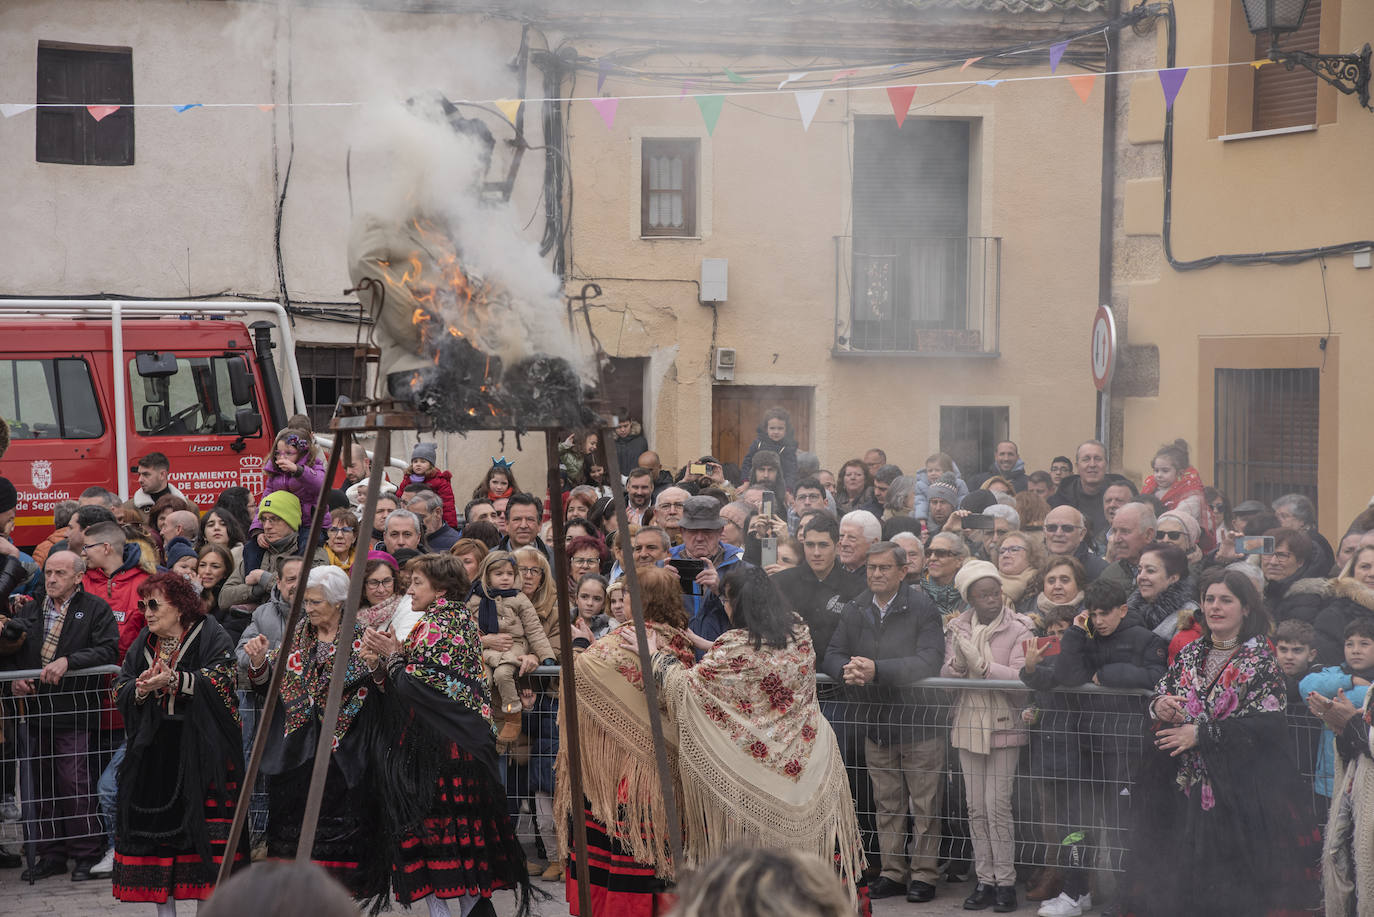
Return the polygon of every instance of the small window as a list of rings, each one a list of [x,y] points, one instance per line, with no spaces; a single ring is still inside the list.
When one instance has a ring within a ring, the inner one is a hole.
[[[40,162],[81,165],[121,166],[134,164],[134,121],[131,49],[76,46],[39,42],[37,62],[37,101],[41,106],[54,105],[58,107],[39,107],[36,116],[36,159]],[[87,109],[87,105],[117,105],[122,107],[97,121]]]
[[[0,409],[9,425],[11,439],[95,439],[103,435],[104,428],[89,368],[84,360],[75,358],[58,359],[0,360]]]
[[[1273,63],[1254,71],[1254,92],[1251,130],[1256,132],[1316,124],[1317,119],[1317,100],[1318,78],[1304,67],[1287,68],[1280,63]],[[1322,12],[1321,0],[1312,0],[1297,31],[1282,37],[1280,43],[1282,50],[1297,50],[1318,54]],[[1254,48],[1255,60],[1268,58],[1272,35],[1267,31],[1256,34]]]
[[[148,436],[237,435],[236,412],[242,408],[255,409],[253,403],[234,405],[227,361],[236,357],[177,357],[177,373],[165,378],[144,378],[138,374],[135,359],[128,361],[128,376],[132,399],[134,428],[138,434]]]
[[[346,396],[355,402],[363,397],[366,375],[365,351],[356,350],[352,345],[344,346],[303,346],[297,348],[297,360],[308,415],[315,430],[327,430],[340,396]]]
[[[695,236],[697,232],[697,200],[699,141],[694,139],[645,139],[642,151],[641,236]]]
[[[965,478],[991,467],[997,443],[1009,439],[1009,407],[1005,406],[940,406],[940,451],[951,456]]]

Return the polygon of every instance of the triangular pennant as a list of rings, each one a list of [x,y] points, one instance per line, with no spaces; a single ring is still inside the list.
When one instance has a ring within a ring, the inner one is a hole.
[[[1058,43],[1050,47],[1049,52],[1049,58],[1051,73],[1055,72],[1068,46],[1068,41]]]
[[[991,87],[995,87],[1003,81],[999,79],[988,80],[978,81],[978,85],[986,86]]]
[[[1164,95],[1166,111],[1170,111],[1180,90],[1188,71],[1186,67],[1159,70],[1158,75]]]
[[[679,100],[686,97],[689,93],[691,89],[697,85],[697,81],[692,79],[687,79],[682,82],[680,91]]]
[[[503,115],[510,123],[514,124],[518,113],[523,101],[519,99],[498,99],[493,103]]]
[[[86,106],[93,119],[98,122],[117,111],[122,106],[116,105],[92,105]]]
[[[271,103],[267,104],[261,104],[257,105],[258,109],[264,112],[272,112],[275,108],[275,103]]]
[[[1078,74],[1066,78],[1078,95],[1081,101],[1087,102],[1092,92],[1096,78],[1096,74]]]
[[[902,127],[914,96],[917,85],[890,87],[886,90],[891,103],[892,109],[899,129]]]
[[[727,67],[722,69],[730,83],[741,84],[746,83],[750,81],[750,78],[744,77]]]
[[[598,63],[597,94],[601,93],[606,80],[613,67],[612,62],[605,60],[600,60]]]
[[[858,71],[855,69],[848,69],[839,72],[833,75],[830,82],[833,83],[845,78],[856,75]]]
[[[823,90],[816,90],[812,91],[797,91],[794,95],[802,121],[804,130],[809,130],[810,124],[814,118],[823,95]]]
[[[619,99],[615,98],[603,98],[591,100],[592,105],[596,108],[608,130],[612,128],[615,120]]]
[[[973,64],[983,59],[982,56],[977,56],[966,59],[960,68],[960,72],[968,69]]]
[[[6,118],[10,118],[22,113],[36,108],[36,104],[10,103],[0,104],[0,115]]]
[[[713,135],[714,130],[722,109],[725,97],[721,95],[699,95],[695,98],[708,131],[708,135]]]
[[[178,113],[183,113],[191,109],[204,107],[202,103],[190,103],[188,104],[179,105],[173,106]]]
[[[790,73],[787,78],[782,81],[778,86],[779,90],[783,89],[787,84],[803,79],[810,74],[807,72],[796,72],[794,73]]]

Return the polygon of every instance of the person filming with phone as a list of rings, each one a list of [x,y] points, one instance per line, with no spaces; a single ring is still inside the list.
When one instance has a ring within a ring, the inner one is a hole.
[[[711,646],[715,639],[731,627],[719,593],[719,584],[725,573],[747,563],[743,559],[743,548],[721,541],[721,533],[726,521],[720,516],[720,505],[713,497],[695,496],[686,500],[682,512],[683,543],[672,549],[668,563],[677,571],[682,589],[684,604],[690,619],[690,632],[699,655]]]

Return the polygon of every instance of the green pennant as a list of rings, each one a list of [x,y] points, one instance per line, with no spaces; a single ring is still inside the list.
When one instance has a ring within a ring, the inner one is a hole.
[[[721,95],[699,95],[695,97],[708,131],[708,135],[712,135],[722,109],[725,97]]]
[[[740,84],[746,83],[750,81],[750,78],[746,78],[741,76],[737,73],[727,67],[728,68],[723,68],[723,72],[731,83]]]

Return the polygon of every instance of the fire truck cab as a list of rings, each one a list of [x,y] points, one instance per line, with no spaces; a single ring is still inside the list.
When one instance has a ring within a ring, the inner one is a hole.
[[[165,453],[170,463],[169,482],[205,511],[227,486],[245,486],[257,497],[263,486],[262,462],[276,432],[286,421],[286,408],[272,350],[279,349],[298,411],[304,409],[289,320],[279,304],[252,302],[141,302],[121,300],[13,300],[0,302],[0,412],[10,427],[10,444],[0,470],[18,489],[19,501],[13,538],[20,546],[35,546],[53,530],[53,507],[97,484],[127,499],[137,487],[136,459],[153,451]]]

